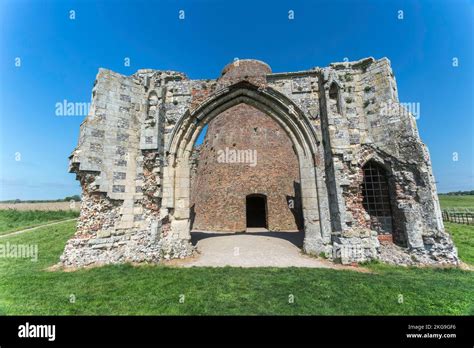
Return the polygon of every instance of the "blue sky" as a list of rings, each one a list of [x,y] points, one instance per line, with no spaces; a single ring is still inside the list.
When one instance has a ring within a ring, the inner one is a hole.
[[[80,187],[73,174],[67,173],[67,158],[77,143],[79,128],[83,116],[55,116],[55,104],[64,100],[89,103],[93,84],[99,66],[129,75],[142,68],[184,71],[190,78],[216,78],[224,66],[235,58],[255,58],[267,62],[275,72],[302,70],[345,59],[354,60],[369,56],[390,58],[396,76],[401,102],[420,102],[421,112],[418,125],[421,136],[430,150],[439,192],[474,189],[473,132],[474,105],[473,50],[473,2],[458,1],[201,1],[23,1],[2,0],[0,8],[0,199],[53,199],[80,193]],[[452,67],[453,57],[458,57],[459,67]],[[294,20],[287,19],[289,10],[294,10]],[[69,19],[70,9],[75,11],[76,20]],[[179,20],[179,10],[184,10],[185,20]],[[130,57],[130,67],[124,66],[125,57]],[[17,56],[21,59],[21,67],[15,66]],[[403,20],[397,19],[399,10],[403,11]],[[453,161],[453,152],[458,152],[458,161]]]

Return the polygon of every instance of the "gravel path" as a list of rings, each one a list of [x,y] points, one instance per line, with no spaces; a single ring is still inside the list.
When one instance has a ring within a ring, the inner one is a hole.
[[[361,267],[342,266],[323,259],[311,257],[302,253],[301,248],[303,236],[301,232],[263,232],[231,233],[193,232],[193,242],[196,246],[199,253],[195,258],[180,260],[173,262],[176,266],[189,267],[199,266],[216,267],[232,266],[235,267],[298,267],[344,269],[349,269],[363,272],[368,270]]]

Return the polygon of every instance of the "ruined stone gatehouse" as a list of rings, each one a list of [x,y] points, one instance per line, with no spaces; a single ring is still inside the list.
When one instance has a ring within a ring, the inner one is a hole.
[[[92,104],[89,114],[81,126],[78,145],[70,157],[70,171],[75,173],[82,186],[83,199],[76,233],[67,243],[60,261],[66,266],[128,262],[158,262],[163,259],[188,257],[194,253],[190,240],[192,230],[234,232],[241,232],[252,226],[277,231],[301,230],[304,235],[303,252],[347,263],[378,259],[396,263],[458,263],[457,252],[443,226],[429,155],[418,134],[414,117],[399,103],[396,82],[388,59],[367,58],[354,62],[334,63],[327,67],[294,72],[273,73],[267,64],[256,60],[236,60],[225,67],[220,77],[214,80],[190,80],[181,72],[143,69],[128,77],[100,68],[92,92]],[[206,125],[209,129],[200,147],[195,146],[197,137]]]

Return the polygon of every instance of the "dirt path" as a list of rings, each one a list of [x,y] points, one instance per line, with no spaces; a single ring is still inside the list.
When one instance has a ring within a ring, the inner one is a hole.
[[[201,267],[205,266],[210,267],[222,267],[226,266],[241,267],[303,267],[316,268],[347,269],[364,272],[369,271],[362,267],[343,266],[320,258],[311,257],[307,255],[303,254],[299,246],[302,244],[302,236],[297,233],[291,232],[271,232],[230,234],[226,233],[198,232],[193,232],[193,240],[199,252],[196,257],[189,259],[170,261],[173,265],[184,267]]]
[[[20,234],[31,231],[41,228],[58,224],[70,221],[76,220],[76,218],[71,218],[73,219],[62,220],[44,224],[37,226],[17,231],[2,235],[0,235],[0,239],[3,238],[15,235]]]

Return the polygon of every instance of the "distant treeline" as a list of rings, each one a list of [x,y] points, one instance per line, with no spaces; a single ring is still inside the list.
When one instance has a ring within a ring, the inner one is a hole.
[[[472,191],[460,191],[445,193],[441,193],[440,195],[456,196],[461,195],[463,196],[468,195],[474,195],[474,190],[470,190]]]
[[[67,202],[74,201],[78,202],[81,201],[81,197],[78,195],[74,195],[72,196],[68,196],[62,199],[52,200],[22,200],[18,199],[12,200],[8,200],[0,201],[0,203],[39,203],[58,202]]]

